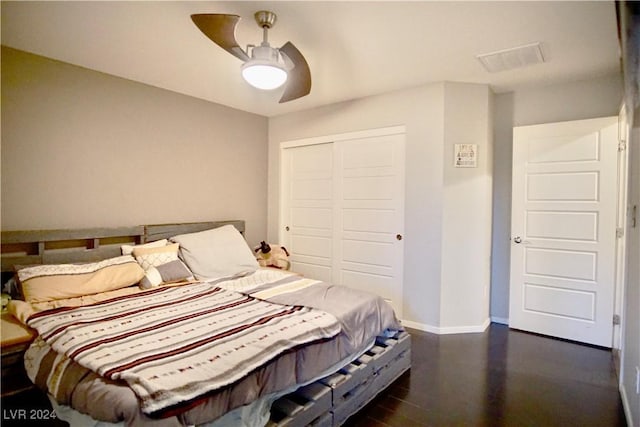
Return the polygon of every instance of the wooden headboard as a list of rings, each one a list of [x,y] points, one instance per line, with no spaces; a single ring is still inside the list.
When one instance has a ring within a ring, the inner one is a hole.
[[[245,230],[245,224],[243,220],[143,225],[137,226],[97,228],[47,230],[2,231],[0,241],[1,245],[1,260],[2,284],[13,273],[15,265],[53,264],[68,263],[91,262],[113,257],[120,256],[120,246],[124,244],[138,244],[171,237],[180,234],[196,232],[214,228],[229,224],[233,225],[243,234]]]

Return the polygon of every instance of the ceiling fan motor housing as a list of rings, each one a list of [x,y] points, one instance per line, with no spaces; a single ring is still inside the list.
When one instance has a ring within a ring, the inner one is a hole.
[[[263,44],[259,46],[254,46],[251,51],[251,60],[260,60],[272,62],[279,62],[279,54],[278,49],[272,47],[268,44]]]

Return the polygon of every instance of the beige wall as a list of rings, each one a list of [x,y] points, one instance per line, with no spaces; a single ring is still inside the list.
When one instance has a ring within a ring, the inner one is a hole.
[[[475,84],[445,83],[445,110],[443,176],[442,267],[440,331],[445,332],[459,332],[480,331],[489,323],[489,302],[491,246],[492,196],[492,157],[493,139],[491,122],[492,94],[487,85]],[[476,144],[478,158],[476,168],[454,168],[454,144]]]
[[[640,397],[637,393],[638,369],[640,369],[640,227],[638,223],[640,219],[640,174],[640,100],[636,94],[633,125],[629,145],[629,172],[628,207],[636,206],[635,227],[633,218],[629,215],[626,226],[627,234],[627,273],[625,292],[625,305],[623,313],[624,330],[621,381],[621,389],[627,403],[628,419],[629,425],[640,425]]]
[[[231,219],[247,220],[247,239],[252,245],[266,237],[267,118],[149,86],[3,47],[2,52],[2,208],[2,230],[107,226]]]

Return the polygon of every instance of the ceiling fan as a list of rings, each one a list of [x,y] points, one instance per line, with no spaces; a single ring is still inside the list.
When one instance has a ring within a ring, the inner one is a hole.
[[[282,47],[278,48],[271,47],[268,41],[268,30],[274,26],[277,18],[275,13],[268,11],[257,11],[254,16],[257,23],[263,30],[263,42],[259,45],[247,45],[246,51],[238,45],[235,36],[235,29],[241,18],[237,15],[223,14],[195,14],[190,16],[195,25],[211,40],[225,50],[244,62],[241,68],[244,79],[257,88],[269,90],[285,85],[284,92],[279,102],[284,103],[305,96],[311,92],[311,76],[308,64],[298,49],[290,42],[285,43]]]

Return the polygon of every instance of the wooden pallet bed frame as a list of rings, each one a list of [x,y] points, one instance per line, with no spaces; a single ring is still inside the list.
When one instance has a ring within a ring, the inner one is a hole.
[[[409,334],[405,332],[400,332],[392,338],[378,337],[374,346],[357,359],[334,373],[279,399],[272,405],[270,427],[276,426],[297,427],[310,425],[317,426],[340,426],[351,416],[357,412],[411,367],[411,342]]]
[[[319,426],[338,426],[342,424],[411,367],[411,340],[407,332],[400,332],[393,337],[378,337],[375,344],[357,359],[324,378],[303,387],[279,399],[272,405],[271,416],[268,426],[293,427],[310,425]],[[145,225],[141,226],[52,230],[2,231],[1,236],[1,250],[2,284],[13,274],[15,265],[23,265],[92,262],[120,255],[120,246],[124,244],[138,244],[171,237],[180,234],[196,232],[231,224],[244,234],[245,223],[241,220]]]

